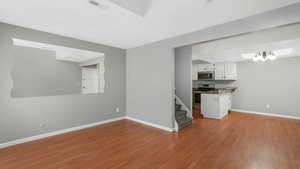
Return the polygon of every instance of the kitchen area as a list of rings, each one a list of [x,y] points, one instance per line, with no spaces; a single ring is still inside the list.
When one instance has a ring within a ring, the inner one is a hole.
[[[175,48],[175,95],[182,101],[188,116],[194,119],[200,118],[217,119],[221,119],[227,116],[230,111],[245,113],[268,115],[287,114],[288,116],[299,117],[299,103],[296,101],[299,97],[300,93],[298,87],[300,83],[297,78],[299,71],[300,41],[298,29],[292,26],[284,29],[283,28],[273,29],[267,31],[223,39],[217,39]],[[297,92],[292,91],[297,89]]]
[[[203,61],[198,60],[193,62],[192,68],[193,90],[193,117],[196,118],[205,117],[203,118],[217,119],[221,119],[227,115],[231,108],[232,102],[232,97],[233,93],[237,90],[237,87],[231,86],[233,82],[237,80],[237,64],[228,62],[216,63],[210,63]]]

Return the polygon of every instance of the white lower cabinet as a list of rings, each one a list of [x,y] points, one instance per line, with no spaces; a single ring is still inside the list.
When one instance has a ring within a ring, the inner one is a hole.
[[[201,111],[204,117],[207,118],[217,119],[221,119],[228,114],[229,109],[230,111],[231,105],[231,93],[222,93],[220,94],[202,94],[201,97]]]

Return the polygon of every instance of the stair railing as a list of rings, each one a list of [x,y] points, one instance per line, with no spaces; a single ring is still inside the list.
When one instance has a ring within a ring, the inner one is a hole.
[[[191,118],[194,118],[192,116],[192,112],[181,100],[176,94],[175,97],[176,101],[178,101],[181,106],[182,106],[183,110],[187,111],[187,116]]]

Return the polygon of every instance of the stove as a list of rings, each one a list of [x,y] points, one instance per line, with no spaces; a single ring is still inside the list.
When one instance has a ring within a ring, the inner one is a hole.
[[[200,87],[195,90],[202,91],[212,91],[216,89],[214,88],[210,88]]]
[[[193,90],[198,91],[210,91],[215,90],[215,85],[213,84],[202,84],[197,88],[193,88]]]

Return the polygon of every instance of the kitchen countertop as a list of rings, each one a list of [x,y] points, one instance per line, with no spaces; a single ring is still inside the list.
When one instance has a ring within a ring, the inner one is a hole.
[[[216,88],[213,90],[206,91],[202,91],[197,89],[193,89],[193,93],[209,94],[219,94],[228,93],[232,93],[238,88],[236,87],[228,87],[224,88]]]

